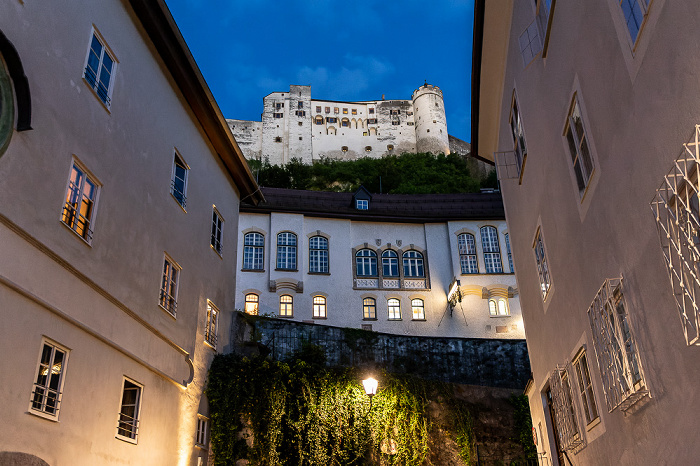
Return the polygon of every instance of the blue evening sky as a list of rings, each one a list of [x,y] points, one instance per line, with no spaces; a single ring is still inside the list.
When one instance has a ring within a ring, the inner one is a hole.
[[[387,99],[410,99],[412,92],[426,81],[443,89],[449,134],[470,142],[470,79],[474,0],[201,0],[167,0],[168,5],[209,86],[226,118],[260,121],[264,96],[275,91],[288,91],[290,84],[311,85],[312,98],[332,100],[379,100],[384,93]]]

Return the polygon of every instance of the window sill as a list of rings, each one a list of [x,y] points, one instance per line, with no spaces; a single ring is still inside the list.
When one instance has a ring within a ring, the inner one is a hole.
[[[196,443],[195,442],[195,447],[202,450],[207,451],[208,451],[208,446]]]
[[[187,211],[185,207],[183,205],[175,196],[171,191],[170,193],[171,197],[173,198],[177,205],[181,208],[184,213],[187,213]]]
[[[128,443],[136,445],[138,444],[137,439],[135,439],[122,436],[118,434],[114,436],[117,439],[125,442]]]
[[[212,344],[212,343],[205,339],[204,341],[205,345],[209,347],[214,351],[216,351],[216,345]]]
[[[491,315],[488,317],[493,318],[500,318],[511,317],[511,315],[509,314],[507,315]]]
[[[91,248],[92,247],[91,243],[79,234],[72,228],[67,224],[61,220],[59,220],[62,225],[69,230],[85,244],[89,247]]]
[[[421,322],[426,322],[426,319],[425,318],[417,319],[413,318],[415,319],[412,319],[412,321]]]
[[[159,303],[158,306],[168,315],[175,320],[177,320],[176,315],[176,313],[173,313]]]
[[[401,321],[404,319],[400,318],[389,318],[386,320],[391,321]]]
[[[276,271],[287,272],[298,272],[298,269],[294,269],[278,268],[273,269]]]
[[[601,419],[599,415],[597,418],[588,423],[586,427],[587,431],[589,431],[597,426],[601,423]]]
[[[264,269],[250,269],[242,268],[241,271],[244,272],[262,273],[266,272],[265,271]]]
[[[325,276],[329,276],[332,274],[329,272],[310,272],[312,271],[308,272],[308,275],[318,275]]]
[[[53,415],[32,409],[30,408],[26,413],[36,417],[44,419],[51,422],[59,423],[58,418],[58,413],[55,415]]]
[[[214,246],[210,244],[210,248],[223,260],[223,256],[221,252],[222,251],[217,250]]]
[[[326,317],[314,317],[316,316],[312,317],[315,320],[325,320],[328,318]]]
[[[291,319],[295,316],[291,315],[278,315],[277,317],[280,318]]]
[[[379,319],[375,318],[364,318],[361,320],[366,321],[376,321]]]

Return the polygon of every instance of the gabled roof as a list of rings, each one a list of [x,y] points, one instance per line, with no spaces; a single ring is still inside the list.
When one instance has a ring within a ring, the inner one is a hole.
[[[293,213],[316,217],[347,219],[361,221],[408,223],[428,223],[455,220],[499,220],[506,219],[500,192],[449,194],[413,194],[409,195],[391,194],[372,194],[372,200],[368,210],[356,210],[353,203],[354,193],[344,193],[298,190],[278,188],[260,188],[266,200],[255,206],[247,202],[241,202],[240,213]]]

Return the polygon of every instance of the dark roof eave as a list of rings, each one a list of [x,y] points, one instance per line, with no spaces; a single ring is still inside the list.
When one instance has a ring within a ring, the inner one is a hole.
[[[129,0],[130,4],[164,63],[203,129],[215,151],[222,161],[229,175],[240,191],[241,198],[256,204],[264,199],[241,151],[232,135],[218,106],[164,0]]]
[[[385,214],[329,212],[322,212],[299,209],[293,209],[277,208],[261,206],[252,206],[242,204],[239,209],[240,213],[268,214],[275,212],[304,215],[309,217],[322,218],[340,219],[369,222],[402,223],[414,223],[418,224],[435,223],[440,223],[449,221],[466,220],[474,221],[485,220],[505,220],[505,215],[490,214],[492,215],[461,215],[427,217],[409,216],[411,215],[400,216]]]

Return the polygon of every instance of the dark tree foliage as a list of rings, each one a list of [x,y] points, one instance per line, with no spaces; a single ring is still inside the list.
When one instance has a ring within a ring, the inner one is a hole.
[[[406,153],[400,155],[391,155],[376,159],[367,157],[352,161],[325,158],[310,165],[305,164],[298,159],[293,159],[285,165],[279,166],[255,160],[248,161],[250,167],[261,186],[283,188],[344,192],[353,192],[363,184],[370,192],[397,194],[428,194],[478,192],[480,188],[488,187],[497,188],[497,182],[494,170],[482,179],[469,168],[464,157],[456,154],[445,155],[441,154],[436,156],[429,153],[410,154]]]

